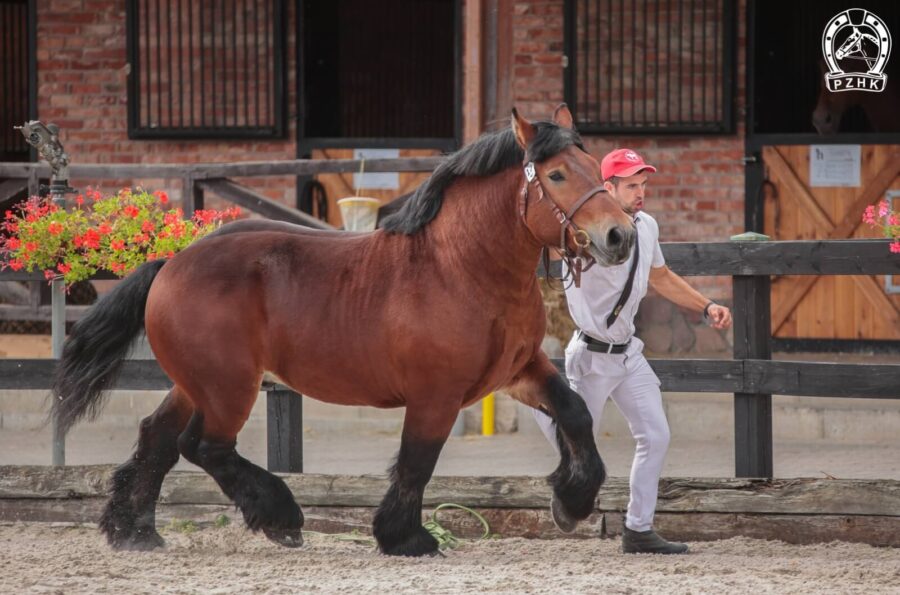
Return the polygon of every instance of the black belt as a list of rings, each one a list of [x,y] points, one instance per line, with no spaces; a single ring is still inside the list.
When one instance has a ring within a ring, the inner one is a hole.
[[[588,344],[586,348],[590,351],[611,354],[621,354],[625,352],[630,343],[630,340],[623,344],[610,344],[596,339],[580,331],[579,334],[581,340]]]

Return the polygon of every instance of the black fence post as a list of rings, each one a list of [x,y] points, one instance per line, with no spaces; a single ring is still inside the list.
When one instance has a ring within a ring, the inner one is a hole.
[[[267,391],[267,469],[274,472],[288,472],[303,473],[302,420],[302,396],[290,390],[280,390],[272,388]]]
[[[735,477],[769,478],[773,476],[772,424],[772,399],[770,394],[742,393],[734,393],[735,441]],[[770,281],[768,275],[733,276],[734,313],[734,359],[771,359]],[[745,383],[747,378],[745,369]]]

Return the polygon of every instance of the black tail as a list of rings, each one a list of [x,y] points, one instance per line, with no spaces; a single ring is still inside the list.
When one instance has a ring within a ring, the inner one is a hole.
[[[144,324],[145,303],[153,280],[166,261],[158,260],[145,263],[127,277],[109,293],[101,298],[73,328],[63,347],[63,352],[57,366],[52,387],[52,415],[60,431],[64,434],[80,419],[86,415],[92,420],[100,412],[104,391],[115,382],[124,359]]]

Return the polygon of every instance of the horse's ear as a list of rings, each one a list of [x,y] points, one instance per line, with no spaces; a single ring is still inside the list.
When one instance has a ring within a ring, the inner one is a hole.
[[[572,129],[574,128],[574,122],[573,117],[566,103],[561,103],[555,110],[553,116],[553,121],[563,128]]]
[[[535,135],[535,130],[533,125],[526,119],[520,116],[516,108],[512,109],[511,125],[518,143],[521,148],[526,151]]]

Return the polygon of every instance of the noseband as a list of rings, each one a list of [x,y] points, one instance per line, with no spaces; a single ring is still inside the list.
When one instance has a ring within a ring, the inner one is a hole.
[[[550,195],[545,192],[541,183],[537,176],[534,161],[529,161],[524,165],[525,180],[520,194],[519,209],[520,215],[524,224],[528,228],[526,217],[529,193],[529,187],[533,185],[537,195],[537,202],[541,202],[546,198],[550,205],[552,211],[560,225],[560,240],[559,251],[565,261],[575,287],[580,287],[580,281],[581,273],[595,264],[595,260],[585,251],[592,241],[589,234],[574,223],[571,219],[579,209],[591,198],[597,194],[607,192],[602,186],[598,185],[585,192],[573,205],[568,211],[563,211]],[[542,248],[542,257],[548,282],[551,278],[549,266],[549,251],[545,244]],[[571,232],[573,241],[576,247],[574,252],[570,250],[566,244],[566,230]],[[565,282],[566,276],[560,279]]]

